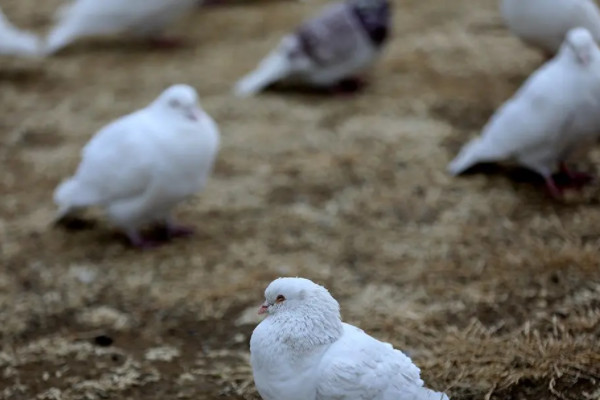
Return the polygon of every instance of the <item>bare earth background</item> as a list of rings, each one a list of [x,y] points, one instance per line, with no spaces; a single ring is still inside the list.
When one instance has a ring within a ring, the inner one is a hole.
[[[199,10],[169,32],[187,37],[189,47],[167,51],[118,40],[83,43],[47,60],[0,59],[0,263],[0,398],[9,400],[134,399],[257,399],[248,362],[248,343],[266,284],[278,276],[301,275],[326,285],[340,302],[344,318],[409,353],[429,386],[449,393],[455,399],[600,399],[600,194],[597,184],[561,203],[549,200],[537,181],[496,171],[454,179],[444,173],[447,162],[543,59],[504,31],[495,0],[395,0],[394,35],[365,93],[347,98],[272,92],[245,101],[229,95],[233,82],[256,64],[286,31],[327,2],[315,0],[304,3],[263,1]],[[88,229],[72,232],[50,227],[54,211],[51,196],[56,184],[76,169],[80,148],[104,123],[147,104],[169,85],[180,81],[197,87],[204,107],[220,123],[223,144],[213,178],[204,193],[178,210],[179,220],[196,225],[198,235],[148,252],[129,248],[103,219]],[[45,33],[59,0],[1,0],[1,6],[16,25]],[[598,173],[600,154],[596,149],[580,166]]]

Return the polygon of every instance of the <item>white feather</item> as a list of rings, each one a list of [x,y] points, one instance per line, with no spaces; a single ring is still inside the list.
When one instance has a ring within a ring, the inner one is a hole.
[[[56,12],[56,25],[50,32],[46,40],[45,53],[51,54],[67,46],[80,38],[128,33],[132,35],[141,36],[153,35],[158,33],[170,23],[182,15],[196,4],[195,0],[101,0],[72,0],[72,2],[65,4]]]
[[[597,42],[600,42],[600,12],[596,3],[592,0],[501,0],[500,10],[506,25],[514,34],[530,45],[540,48],[550,54],[556,53],[569,30],[578,27],[582,27],[588,29]]]
[[[579,56],[590,58],[584,66],[566,40],[558,55],[531,75],[513,97],[497,110],[483,130],[481,137],[475,139],[466,145],[448,167],[450,173],[456,175],[480,162],[492,162],[506,160],[515,160],[520,164],[537,172],[545,177],[549,177],[555,170],[558,163],[566,160],[572,153],[597,137],[600,133],[600,118],[597,111],[600,107],[600,51],[588,32],[580,27],[569,32],[567,37],[575,40],[582,39],[587,43]]]
[[[34,56],[39,54],[41,49],[39,37],[29,32],[24,31],[17,28],[8,20],[0,9],[0,54],[10,55]]]
[[[287,56],[286,48],[290,47],[289,42],[295,42],[295,37],[289,36],[282,40],[280,46],[269,54],[260,64],[256,69],[237,82],[234,91],[237,96],[241,97],[245,97],[253,95],[259,92],[271,84],[286,78],[293,72],[294,66],[291,61]]]
[[[338,304],[325,288],[303,278],[281,278],[272,282],[265,292],[266,301],[262,309],[267,310],[268,316],[255,329],[250,340],[251,362],[256,386],[263,400],[338,400],[342,399],[399,400],[448,400],[447,395],[424,388],[419,368],[402,352],[393,348],[390,344],[379,341],[358,328],[341,321]],[[279,295],[284,296],[285,300],[276,300]]]
[[[308,84],[317,87],[327,87],[364,70],[372,64],[380,53],[380,48],[373,43],[353,13],[348,3],[336,3],[328,7],[320,14],[304,23],[302,27],[308,27],[315,35],[324,51],[330,51],[330,53],[321,55],[328,59],[327,63],[321,64],[315,61],[305,50],[302,46],[301,39],[298,32],[285,36],[276,48],[260,63],[256,69],[238,81],[233,92],[239,96],[248,96],[256,93],[273,83],[281,81],[291,81]],[[342,53],[335,54],[341,47]]]
[[[178,90],[196,94],[192,88],[182,85],[175,85],[163,93],[160,97],[147,107],[118,119],[100,130],[83,149],[81,162],[74,176],[59,185],[54,194],[54,199],[59,208],[58,219],[79,208],[91,206],[99,206],[104,208],[112,222],[127,232],[137,232],[144,224],[167,220],[172,209],[179,203],[203,188],[211,171],[219,146],[219,134],[216,124],[207,114],[198,109],[199,120],[191,120],[167,107],[165,103],[165,96]]]

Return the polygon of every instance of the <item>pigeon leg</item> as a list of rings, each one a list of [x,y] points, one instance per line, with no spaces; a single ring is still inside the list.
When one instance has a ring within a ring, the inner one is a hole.
[[[593,175],[587,173],[570,170],[567,166],[565,162],[561,162],[559,166],[560,171],[566,175],[569,179],[569,186],[580,188],[591,182],[593,179]]]
[[[168,238],[187,237],[193,236],[196,230],[192,227],[188,226],[180,225],[176,223],[170,218],[168,218],[165,225]]]
[[[551,175],[546,177],[545,178],[546,186],[548,191],[553,198],[556,199],[561,199],[563,196],[563,189],[556,185],[556,184],[552,176]]]
[[[333,89],[335,93],[348,94],[355,93],[363,89],[366,85],[366,81],[359,77],[351,77],[342,80],[335,85]]]
[[[156,247],[159,245],[157,242],[145,239],[135,230],[127,230],[126,234],[132,245],[140,249],[151,249]]]

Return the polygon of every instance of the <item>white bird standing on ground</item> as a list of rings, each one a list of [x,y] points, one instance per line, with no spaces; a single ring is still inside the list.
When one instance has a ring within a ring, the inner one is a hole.
[[[515,159],[519,164],[540,174],[545,180],[550,193],[556,198],[562,195],[562,187],[558,187],[552,176],[558,166],[571,179],[571,183],[578,187],[589,180],[589,175],[568,170],[565,161],[578,150],[584,149],[600,136],[600,50],[588,30],[577,28],[569,31],[558,54],[531,75],[514,96],[498,109],[484,128],[481,136],[466,144],[456,158],[449,164],[448,169],[451,174],[456,175],[481,162],[494,162]]]
[[[596,41],[600,43],[600,11],[594,0],[501,0],[500,8],[503,19],[510,31],[526,43],[532,46],[541,48],[549,58],[558,51],[568,31],[574,28],[581,27],[586,28],[592,35]]]
[[[258,391],[264,400],[355,400],[359,399],[380,400],[449,400],[446,395],[423,387],[419,368],[404,354],[387,343],[379,341],[358,328],[342,322],[338,303],[325,288],[305,278],[279,278],[272,282],[265,291],[266,302],[260,307],[259,313],[268,315],[255,329],[250,340],[251,361],[255,383]]]
[[[163,29],[169,24],[181,16],[188,10],[195,6],[196,0],[72,0],[71,0],[58,11],[56,25],[50,32],[46,41],[45,54],[52,54],[81,38],[122,34],[129,34],[135,37],[147,38],[158,45],[175,45],[176,41],[161,36]]]
[[[0,54],[5,55],[11,55],[34,56],[39,54],[41,49],[39,37],[29,32],[24,31],[17,28],[11,23],[0,9]]]
[[[54,194],[54,199],[59,208],[57,216],[59,220],[78,209],[93,206],[103,207],[111,221],[125,232],[133,245],[143,247],[153,245],[140,235],[140,228],[153,223],[165,224],[168,234],[172,236],[191,233],[189,229],[175,225],[170,213],[175,206],[203,188],[212,169],[219,148],[219,132],[214,120],[199,107],[196,90],[186,85],[174,85],[167,89],[147,107],[120,118],[100,130],[83,149],[81,162],[74,176],[59,185]]]
[[[371,65],[380,53],[383,45],[389,35],[390,15],[390,3],[386,0],[350,0],[331,5],[318,16],[303,23],[296,31],[284,37],[279,44],[259,65],[255,70],[244,77],[236,85],[234,91],[240,97],[253,95],[276,82],[285,80],[294,81],[322,88],[331,88],[337,84],[350,83],[355,87],[359,82],[356,75]]]

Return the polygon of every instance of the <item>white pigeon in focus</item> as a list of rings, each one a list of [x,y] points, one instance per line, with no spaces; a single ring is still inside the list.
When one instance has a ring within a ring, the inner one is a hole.
[[[29,32],[24,31],[17,28],[11,23],[0,9],[0,54],[5,55],[34,56],[39,54],[41,49],[39,38],[35,35]]]
[[[99,0],[65,0],[69,2],[57,11],[57,24],[50,32],[46,40],[45,54],[52,54],[82,38],[123,34],[149,39],[158,45],[176,45],[175,41],[160,36],[165,27],[194,7],[197,0]]]
[[[320,15],[303,23],[296,31],[284,37],[279,44],[259,65],[256,69],[237,82],[234,91],[237,96],[244,97],[254,95],[273,83],[280,81],[288,81],[297,82],[320,88],[330,88],[336,85],[346,86],[354,90],[360,83],[356,74],[361,73],[375,61],[389,35],[391,6],[387,0],[347,0],[346,2],[336,3],[326,8]]]
[[[598,43],[600,40],[600,11],[594,0],[501,0],[500,8],[503,19],[510,31],[526,43],[532,46],[541,48],[549,58],[558,51],[568,31],[573,28],[582,27],[587,29]]]
[[[468,143],[448,166],[448,171],[455,176],[478,163],[513,160],[543,176],[550,192],[555,197],[561,197],[563,188],[557,185],[552,176],[558,166],[570,179],[569,184],[577,187],[590,180],[589,175],[570,171],[564,162],[576,151],[587,148],[600,134],[600,50],[589,32],[583,28],[577,28],[569,31],[559,53],[530,76],[514,96],[498,109],[484,128],[481,136]]]
[[[174,224],[170,213],[175,206],[203,188],[211,172],[219,147],[219,132],[214,120],[199,107],[196,90],[186,85],[174,85],[167,89],[147,107],[120,118],[100,130],[83,149],[81,162],[74,176],[59,185],[54,194],[54,200],[59,208],[57,220],[81,208],[99,206],[104,208],[110,220],[125,232],[134,246],[143,247],[154,245],[140,236],[140,228],[155,223],[164,224],[169,236],[192,233],[188,228],[179,227]]]
[[[338,303],[325,288],[303,278],[279,278],[272,282],[265,291],[266,302],[260,307],[259,313],[268,315],[255,329],[250,340],[251,361],[256,387],[263,400],[355,400],[359,399],[380,400],[448,400],[447,395],[425,388],[420,377],[420,371],[407,356],[387,343],[381,342],[356,327],[342,322]]]

